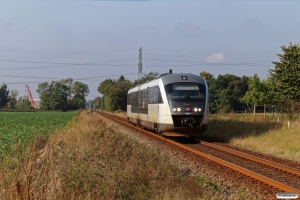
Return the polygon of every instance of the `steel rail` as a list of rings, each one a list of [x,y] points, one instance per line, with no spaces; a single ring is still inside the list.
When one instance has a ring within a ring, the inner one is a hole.
[[[200,141],[200,144],[223,151],[227,152],[228,153],[252,160],[252,161],[267,165],[271,167],[273,167],[282,170],[286,172],[289,172],[293,174],[298,175],[300,176],[300,170],[283,165],[270,161],[260,158],[244,153],[240,152],[224,147],[202,141]]]
[[[279,191],[290,192],[295,192],[299,194],[300,194],[300,190],[293,188],[289,186],[266,177],[259,174],[233,164],[218,158],[205,153],[199,151],[181,144],[150,132],[132,125],[120,120],[116,119],[109,114],[97,111],[95,112],[106,117],[112,120],[122,124],[126,126],[140,131],[141,132],[145,133],[165,142],[167,142],[188,151],[192,153],[210,160],[220,164],[243,174],[253,178],[264,183],[279,189]]]

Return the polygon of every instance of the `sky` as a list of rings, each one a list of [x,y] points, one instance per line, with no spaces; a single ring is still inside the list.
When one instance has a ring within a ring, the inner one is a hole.
[[[270,69],[275,68],[271,61],[278,61],[277,53],[282,53],[280,46],[300,43],[300,1],[223,0],[160,1],[156,0],[142,1],[117,1],[47,0],[0,0],[0,82],[7,84],[10,90],[19,90],[19,96],[25,95],[25,84],[29,86],[34,98],[38,98],[36,90],[39,83],[55,81],[67,78],[72,78],[88,85],[91,93],[85,99],[90,100],[102,95],[96,90],[100,83],[108,78],[116,79],[123,75],[132,82],[138,78],[139,49],[142,48],[142,71],[144,75],[150,72],[167,73],[171,68],[176,73],[191,73],[199,75],[203,70],[216,76],[227,74],[252,76],[256,73],[262,80],[267,77]]]

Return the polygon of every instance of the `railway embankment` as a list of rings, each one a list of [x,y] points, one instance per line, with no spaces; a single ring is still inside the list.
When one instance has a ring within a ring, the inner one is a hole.
[[[32,142],[24,152],[21,147],[16,154],[2,156],[0,174],[2,178],[0,182],[0,199],[218,199],[231,196],[228,194],[224,194],[218,185],[205,178],[188,176],[190,172],[172,164],[169,157],[162,154],[164,147],[159,147],[161,151],[150,147],[151,143],[145,144],[138,142],[127,132],[95,115],[91,116],[85,111],[81,111],[68,127],[47,136],[40,137]],[[240,193],[240,197],[245,196]]]

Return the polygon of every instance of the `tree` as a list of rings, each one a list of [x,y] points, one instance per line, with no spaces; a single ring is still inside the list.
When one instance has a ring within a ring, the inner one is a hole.
[[[39,93],[39,97],[41,100],[40,105],[40,109],[44,109],[47,110],[51,109],[51,97],[50,99],[52,86],[53,85],[49,86],[51,85],[47,82],[42,83],[38,84],[38,87],[36,91],[38,95]]]
[[[50,104],[50,108],[54,110],[64,110],[64,111],[68,109],[68,98],[69,94],[68,91],[69,89],[67,85],[59,81],[57,82],[52,81],[50,85],[51,91],[50,97],[51,101]]]
[[[9,89],[8,89],[6,84],[4,83],[3,82],[0,88],[0,108],[4,108],[7,104],[9,100]]]
[[[62,83],[62,84],[67,86],[67,94],[68,92],[67,103],[68,109],[72,109],[72,91],[73,79],[71,78],[67,78],[69,79],[63,79],[59,81]]]
[[[114,111],[119,109],[122,110],[126,110],[127,106],[127,93],[130,88],[131,88],[132,84],[132,83],[123,76],[120,76],[118,80],[107,79],[99,84],[98,89],[99,92],[103,94],[101,106],[101,110],[102,109],[109,111]]]
[[[248,90],[244,96],[241,100],[247,104],[257,105],[260,104],[264,104],[265,102],[265,96],[266,88],[264,84],[260,81],[260,79],[257,74],[254,74],[252,78],[251,76],[248,82]]]
[[[85,108],[85,101],[86,103],[85,97],[90,93],[88,85],[85,84],[81,82],[77,81],[75,81],[72,86],[71,90],[73,95],[72,100],[72,108],[75,109]]]
[[[28,109],[32,108],[31,105],[31,103],[28,96],[25,95],[22,97],[23,96],[19,97],[17,104],[17,107],[21,109]]]
[[[277,98],[280,105],[282,111],[287,113],[288,117],[292,120],[300,111],[300,78],[300,48],[299,44],[294,44],[290,43],[289,47],[283,46],[281,48],[284,54],[277,54],[280,61],[276,61],[272,62],[274,65],[274,69],[269,69],[270,77],[272,82],[271,89]]]
[[[18,102],[17,99],[19,92],[16,90],[11,90],[9,94],[9,104],[10,108],[16,108],[17,102]]]
[[[254,74],[252,78],[251,76],[248,82],[248,90],[245,95],[240,100],[248,105],[258,105],[267,104],[268,102],[267,97],[267,86],[265,83],[265,82],[260,81],[260,79],[257,74]]]
[[[230,99],[231,101],[230,94],[230,93],[228,89],[225,89],[221,90],[215,103],[216,103],[216,109],[219,110],[217,111],[222,113],[225,112],[229,112],[231,110]]]
[[[147,74],[142,75],[144,76],[139,79],[135,80],[132,84],[132,86],[136,86],[137,85],[145,82],[149,80],[153,79],[159,75],[159,73],[157,72],[151,72]]]
[[[210,112],[228,112],[233,111],[235,112],[243,109],[244,105],[240,100],[246,92],[248,88],[247,83],[249,77],[243,76],[242,78],[231,74],[220,75],[215,79],[211,73],[203,72],[199,74],[205,78],[209,88],[208,93],[209,91],[209,96]]]
[[[93,101],[95,105],[96,110],[97,109],[100,109],[101,107],[102,98],[99,96],[100,97],[96,97]]]
[[[209,101],[209,108],[211,112],[215,112],[218,108],[218,104],[216,103],[217,97],[216,79],[213,77],[215,76],[207,72],[204,71],[200,73],[200,76],[204,78],[206,82],[208,87]]]
[[[67,110],[74,109],[85,108],[85,101],[86,103],[85,97],[89,94],[89,90],[88,85],[78,81],[73,82],[73,79],[69,78],[70,79],[63,79],[59,81],[52,81],[50,84],[46,82],[38,84],[37,94],[38,93],[41,100],[40,108],[48,110]]]
[[[272,62],[274,65],[274,69],[270,69],[269,72],[274,84],[272,88],[276,95],[280,100],[294,100],[299,101],[300,99],[300,48],[299,44],[294,44],[294,45],[290,43],[289,47],[283,46],[281,48],[284,54],[278,54],[280,61],[276,61]]]

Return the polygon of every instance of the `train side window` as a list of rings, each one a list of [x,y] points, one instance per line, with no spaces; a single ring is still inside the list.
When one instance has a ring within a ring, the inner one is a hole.
[[[160,90],[158,86],[152,86],[154,87],[150,87],[149,86],[147,95],[148,101],[148,103],[151,104],[163,103],[163,102]]]
[[[159,103],[163,103],[163,101],[161,93],[159,87],[157,87],[158,91],[158,100],[157,98],[158,102]]]
[[[131,94],[128,94],[127,97],[127,105],[131,105]]]

